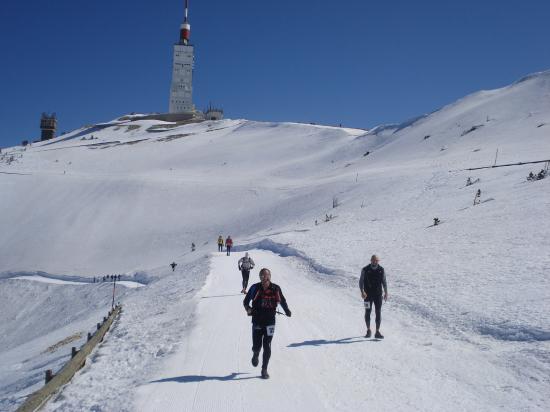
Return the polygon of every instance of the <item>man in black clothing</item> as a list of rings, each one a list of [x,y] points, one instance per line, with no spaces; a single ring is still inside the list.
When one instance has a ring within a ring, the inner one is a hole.
[[[263,353],[261,377],[268,380],[269,376],[267,369],[271,353],[271,342],[274,334],[275,326],[275,320],[277,305],[280,303],[285,313],[290,318],[291,312],[287,305],[286,300],[279,286],[271,282],[271,274],[269,269],[263,268],[260,272],[260,276],[261,282],[251,286],[243,302],[247,314],[252,317],[252,324],[253,356],[251,361],[253,366],[257,366],[259,362],[258,359],[260,351],[263,345]],[[252,300],[252,306],[249,305]]]
[[[382,298],[382,289],[383,291],[383,298],[386,302],[388,295],[386,278],[384,268],[378,264],[379,260],[377,256],[373,255],[371,258],[371,263],[362,269],[359,284],[361,295],[365,303],[365,320],[367,328],[366,338],[370,338],[372,333],[370,327],[370,317],[372,309],[374,303],[376,316],[376,329],[375,338],[382,339],[385,337],[380,333]]]

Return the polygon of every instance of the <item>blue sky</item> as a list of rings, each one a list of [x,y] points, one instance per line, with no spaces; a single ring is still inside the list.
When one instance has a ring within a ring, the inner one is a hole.
[[[191,39],[196,48],[194,100],[199,109],[211,102],[224,107],[227,117],[274,121],[300,121],[368,128],[383,123],[398,122],[436,109],[474,91],[504,86],[531,72],[550,69],[550,3],[546,0],[464,0],[460,1],[402,0],[371,1],[367,0],[258,0],[210,1],[190,0]],[[0,148],[38,138],[40,112],[58,112],[59,133],[131,112],[167,111],[171,70],[172,46],[177,40],[183,13],[183,0],[149,1],[24,0],[3,2],[0,18],[0,45],[2,52],[0,68]]]

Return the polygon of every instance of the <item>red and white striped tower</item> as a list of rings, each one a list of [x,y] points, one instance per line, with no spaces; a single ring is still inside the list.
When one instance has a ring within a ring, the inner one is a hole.
[[[188,0],[185,0],[185,12],[184,21],[181,25],[180,30],[180,44],[184,44],[186,45],[189,43],[191,26],[188,20]]]
[[[188,19],[188,0],[185,0],[185,13],[184,20],[180,27],[180,37],[178,42],[174,46],[172,78],[170,93],[169,113],[194,113],[195,109],[192,99],[192,82],[194,62],[194,47],[190,42],[190,25]]]

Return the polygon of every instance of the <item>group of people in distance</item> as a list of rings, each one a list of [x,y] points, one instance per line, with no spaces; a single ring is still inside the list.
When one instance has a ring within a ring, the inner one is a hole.
[[[269,374],[267,370],[271,354],[271,344],[275,331],[276,315],[278,304],[282,307],[286,316],[291,317],[291,312],[280,286],[271,282],[271,271],[263,267],[259,272],[260,282],[253,284],[247,292],[250,271],[254,268],[255,263],[247,251],[244,256],[238,262],[238,267],[242,275],[242,288],[241,292],[246,294],[243,303],[247,315],[252,317],[252,350],[253,354],[251,362],[254,367],[258,366],[260,352],[263,348],[261,374],[262,379],[269,379]],[[375,324],[376,328],[374,336],[378,340],[384,338],[380,331],[382,302],[388,299],[387,283],[384,268],[379,265],[379,258],[373,254],[369,264],[362,269],[359,281],[359,286],[365,309],[364,317],[367,330],[365,337],[369,339],[372,335],[371,326],[371,313],[374,305],[375,311]]]
[[[227,256],[230,256],[230,252],[233,245],[233,241],[229,235],[225,241],[225,245],[227,254]],[[217,243],[218,245],[218,250],[219,252],[223,252],[224,242],[222,235],[219,235]]]
[[[540,180],[545,178],[547,174],[547,172],[545,169],[541,169],[539,173],[535,175],[532,171],[529,174],[527,178],[527,180],[531,181]]]
[[[101,278],[101,280],[102,282],[115,281],[120,281],[121,279],[121,275],[119,274],[117,275],[106,275]],[[93,279],[93,283],[98,283],[100,282],[100,278],[98,277],[97,276],[97,281],[95,276],[94,275]]]

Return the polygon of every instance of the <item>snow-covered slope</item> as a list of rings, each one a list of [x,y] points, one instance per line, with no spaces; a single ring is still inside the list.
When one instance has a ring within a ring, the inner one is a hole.
[[[311,191],[318,192],[320,187],[308,187],[312,181],[323,185],[323,179],[341,168],[344,159],[332,158],[335,149],[350,144],[359,131],[289,124],[268,124],[245,121],[226,120],[178,127],[163,132],[151,131],[151,121],[137,121],[128,126],[115,126],[72,139],[63,136],[58,143],[35,144],[10,166],[2,165],[2,171],[22,174],[2,176],[2,222],[10,222],[0,236],[2,270],[37,269],[59,273],[95,274],[99,271],[126,271],[142,267],[159,266],[188,250],[192,242],[201,245],[217,237],[218,233],[251,234],[270,224],[265,216],[273,216],[273,224],[289,223],[312,207],[302,199]],[[93,136],[95,140],[80,140]]]
[[[526,182],[528,171],[538,172],[545,164],[497,168],[468,172],[466,168],[493,165],[498,148],[497,164],[550,159],[550,72],[539,72],[504,88],[472,94],[435,112],[398,125],[379,127],[369,131],[311,125],[228,120],[179,126],[152,120],[119,120],[74,131],[52,141],[2,150],[0,157],[0,279],[0,289],[32,302],[50,295],[59,304],[73,305],[66,294],[98,294],[97,300],[108,304],[98,285],[35,285],[30,293],[28,281],[12,277],[43,271],[50,277],[95,276],[118,272],[148,286],[124,291],[123,302],[142,301],[149,312],[131,305],[116,327],[134,339],[115,334],[118,347],[128,354],[145,324],[150,330],[147,346],[137,348],[141,361],[127,357],[121,374],[99,359],[77,376],[75,388],[98,387],[107,395],[98,400],[85,390],[72,389],[71,397],[55,404],[67,410],[98,408],[117,409],[134,399],[133,388],[169,372],[157,358],[186,360],[175,344],[157,354],[152,348],[168,339],[175,343],[181,335],[203,336],[185,322],[177,323],[176,303],[192,308],[209,262],[218,234],[232,235],[240,250],[267,249],[302,263],[291,267],[297,277],[315,279],[328,296],[344,293],[343,301],[330,310],[337,313],[342,305],[357,305],[357,319],[343,324],[356,327],[345,336],[333,335],[331,340],[360,335],[363,331],[361,301],[353,302],[357,278],[372,253],[378,253],[388,274],[390,301],[384,311],[387,338],[410,344],[406,359],[386,351],[373,358],[364,347],[364,375],[375,369],[374,390],[383,393],[386,386],[400,384],[398,366],[408,361],[433,359],[426,369],[409,366],[403,386],[414,379],[425,396],[419,399],[407,391],[393,392],[391,402],[376,404],[401,409],[430,409],[430,398],[438,408],[458,409],[450,379],[462,390],[466,407],[542,410],[549,390],[550,326],[549,257],[550,179]],[[34,323],[32,311],[25,311],[22,322],[9,321],[10,342],[28,341],[35,347],[51,345],[69,331],[52,322],[50,329],[59,331],[55,338],[37,330],[27,334],[25,326]],[[6,405],[11,408],[32,384],[23,373],[16,389],[10,372],[22,359],[4,368],[0,378]],[[334,390],[322,403],[327,410],[348,410],[367,401],[368,394]],[[322,368],[335,366],[320,361],[320,353],[306,353],[307,365],[320,365],[306,376],[327,376]],[[363,385],[361,372],[330,380],[336,388]],[[308,310],[294,315],[317,322],[307,311],[322,310],[332,302],[312,297]],[[174,326],[171,332],[157,333],[155,306]],[[302,296],[306,280],[294,283],[286,276],[285,294]],[[126,384],[124,394],[109,392],[109,378]],[[76,331],[89,319],[82,313],[70,319]],[[167,264],[175,260],[186,283],[173,275]],[[326,338],[327,327],[311,330],[311,340]],[[105,357],[115,363],[118,351],[106,348]],[[481,189],[481,204],[473,206],[474,194]],[[443,220],[440,226],[428,227],[436,216]],[[337,356],[340,345],[334,344],[328,356]],[[410,342],[412,335],[426,336],[426,340]],[[465,187],[467,176],[480,181]],[[281,342],[280,352],[296,342]],[[304,388],[303,403],[313,395]],[[225,322],[248,322],[225,316]],[[485,378],[491,390],[479,386]],[[470,366],[453,368],[458,361]],[[431,336],[438,336],[437,345],[431,343]],[[385,364],[380,355],[394,360]],[[189,251],[193,241],[198,251]],[[326,214],[335,218],[325,223]]]

